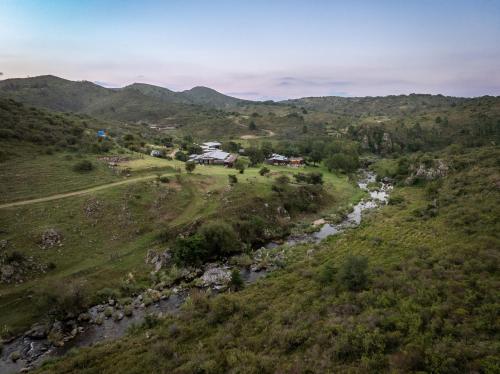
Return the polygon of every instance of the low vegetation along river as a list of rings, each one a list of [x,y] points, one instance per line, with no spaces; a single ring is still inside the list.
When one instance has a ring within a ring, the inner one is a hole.
[[[49,342],[43,333],[38,338],[36,336],[36,332],[19,337],[4,345],[0,361],[0,373],[8,373],[22,371],[38,366],[46,359],[63,355],[73,348],[89,346],[105,340],[115,339],[123,336],[132,325],[142,323],[147,315],[172,314],[177,313],[187,296],[188,292],[174,288],[171,296],[160,300],[146,307],[142,306],[134,310],[132,315],[128,317],[121,316],[118,321],[112,317],[103,319],[101,324],[83,323],[76,327],[77,332],[73,339],[69,340],[61,347],[56,347]],[[318,242],[330,236],[338,234],[345,230],[359,225],[364,211],[386,204],[392,187],[390,183],[382,183],[374,190],[368,188],[377,181],[375,174],[369,171],[363,170],[357,186],[369,193],[369,198],[363,200],[354,206],[352,210],[343,221],[337,224],[320,223],[321,228],[313,233],[290,237],[283,242],[271,242],[265,247],[270,249],[284,245],[289,247],[299,244]],[[246,284],[251,284],[261,277],[265,276],[269,269],[251,268],[253,269],[242,269],[241,274]],[[91,320],[103,312],[105,305],[98,305],[89,309],[88,314]],[[11,359],[13,355],[21,357],[15,361]]]

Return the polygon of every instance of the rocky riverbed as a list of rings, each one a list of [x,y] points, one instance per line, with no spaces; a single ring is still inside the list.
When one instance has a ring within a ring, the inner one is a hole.
[[[167,314],[175,314],[188,296],[189,288],[185,286],[164,287],[159,285],[136,296],[124,306],[116,300],[110,298],[107,303],[96,305],[77,316],[69,316],[65,321],[56,321],[48,326],[42,324],[34,326],[22,336],[4,343],[0,361],[0,373],[27,371],[38,366],[46,359],[63,355],[72,348],[90,346],[98,342],[122,337],[132,325],[141,323],[149,316],[160,317]],[[312,223],[320,229],[311,233],[289,237],[281,242],[271,242],[265,247],[253,252],[250,265],[242,266],[231,265],[231,259],[225,263],[206,264],[202,269],[186,270],[183,279],[189,283],[191,288],[198,287],[215,293],[224,292],[228,287],[232,270],[238,267],[245,284],[251,284],[282,264],[286,258],[286,254],[295,244],[314,243],[360,224],[363,212],[387,203],[392,186],[387,180],[376,185],[376,176],[373,172],[363,171],[360,175],[358,186],[369,193],[369,197],[356,204],[340,223],[329,223],[323,219],[319,219]],[[159,271],[169,260],[167,253],[149,251],[145,261],[153,266],[154,271]]]

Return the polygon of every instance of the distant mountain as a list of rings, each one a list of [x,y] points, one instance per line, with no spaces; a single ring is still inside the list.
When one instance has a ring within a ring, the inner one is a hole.
[[[87,81],[72,81],[49,75],[28,78],[9,79],[0,81],[0,97],[10,98],[28,105],[59,111],[80,112],[111,119],[124,120],[154,120],[171,115],[183,110],[193,111],[195,106],[217,109],[228,109],[247,102],[247,101],[228,96],[206,87],[198,87],[182,92],[175,92],[163,87],[140,83],[136,83],[122,88],[106,88]]]
[[[412,94],[408,95],[395,95],[371,97],[340,97],[336,96],[314,97],[308,97],[297,99],[293,99],[282,101],[280,103],[304,108],[307,110],[312,110],[329,113],[352,115],[367,115],[380,116],[408,114],[424,111],[428,111],[434,108],[449,108],[461,103],[465,102],[471,99],[439,95],[421,94]]]
[[[193,103],[220,108],[225,108],[237,106],[239,104],[247,102],[247,101],[229,96],[222,94],[217,91],[210,88],[205,87],[201,86],[197,86],[189,90],[184,91],[181,93],[184,97],[188,99]]]
[[[60,111],[80,112],[99,101],[104,99],[112,95],[112,91],[87,81],[74,82],[50,75],[46,75],[30,78],[9,79],[0,81],[0,96],[10,98],[29,105]]]

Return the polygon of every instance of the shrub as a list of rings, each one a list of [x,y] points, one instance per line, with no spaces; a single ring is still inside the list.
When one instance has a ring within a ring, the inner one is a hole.
[[[350,172],[356,170],[359,166],[359,160],[357,156],[339,153],[332,156],[325,160],[325,164],[329,171],[340,170],[346,172]]]
[[[199,229],[197,233],[186,238],[178,238],[175,243],[173,253],[173,257],[175,262],[180,265],[199,265],[211,259],[227,256],[240,250],[241,245],[235,232],[231,225],[223,222],[212,222],[204,225]]]
[[[236,175],[228,175],[229,184],[232,185],[236,184],[237,182],[238,184],[238,180]]]
[[[229,284],[231,289],[235,290],[239,290],[243,288],[244,288],[244,282],[241,276],[241,274],[239,270],[237,269],[233,269],[231,272],[231,279]]]
[[[170,181],[169,177],[165,176],[161,176],[159,179],[160,182],[163,183],[169,183]]]
[[[236,233],[232,227],[232,226],[224,222],[211,222],[202,226],[199,231],[204,240],[204,244],[209,256],[214,257],[224,256],[239,251],[240,245]]]
[[[235,169],[237,169],[241,175],[242,174],[243,174],[246,167],[246,163],[241,159],[237,159],[235,163],[234,164]]]
[[[340,285],[351,291],[357,291],[362,289],[366,286],[368,279],[367,273],[368,265],[368,261],[366,257],[349,255],[346,259],[340,268],[338,273],[337,280]]]
[[[196,164],[193,162],[186,162],[185,164],[185,168],[188,173],[192,173],[195,169],[196,168]]]
[[[79,283],[72,283],[68,284],[64,284],[55,286],[51,288],[51,291],[43,295],[40,301],[42,309],[48,310],[50,315],[57,319],[64,319],[69,314],[77,315],[88,306],[88,296],[83,285]]]
[[[78,162],[73,166],[73,170],[76,172],[88,172],[92,170],[94,166],[93,165],[89,160],[82,160]]]
[[[263,167],[259,170],[259,174],[262,176],[266,175],[270,173],[270,169],[264,166],[265,167]]]
[[[321,267],[318,277],[319,283],[322,285],[328,285],[332,283],[335,277],[335,270],[332,265],[327,263]]]
[[[188,155],[181,151],[178,151],[175,155],[175,159],[181,161],[185,162],[186,161],[188,160]]]
[[[197,265],[201,264],[203,260],[207,257],[207,253],[204,247],[203,238],[200,234],[196,234],[185,238],[178,238],[175,243],[173,253],[173,257],[175,262],[180,265],[186,265],[188,264]]]
[[[294,177],[297,182],[304,182],[310,184],[323,184],[323,174],[318,172],[313,172],[309,173],[300,173],[294,174]]]

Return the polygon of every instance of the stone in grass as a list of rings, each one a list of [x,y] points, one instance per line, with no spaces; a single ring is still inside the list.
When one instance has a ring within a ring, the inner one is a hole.
[[[102,325],[103,321],[103,317],[100,313],[99,315],[95,317],[94,322],[97,325]]]

